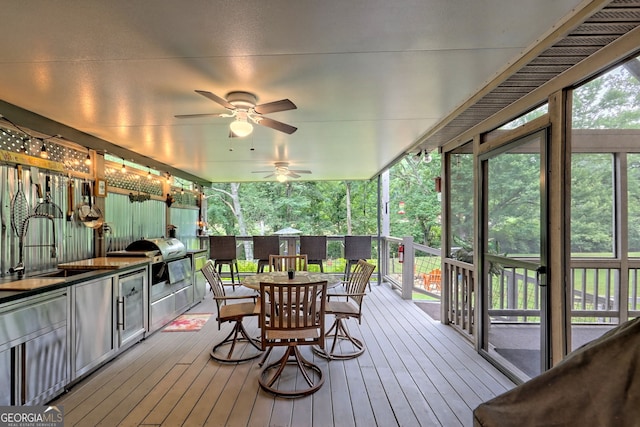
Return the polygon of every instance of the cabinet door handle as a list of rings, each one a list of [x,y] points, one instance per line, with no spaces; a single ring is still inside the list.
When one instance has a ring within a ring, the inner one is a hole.
[[[124,307],[125,297],[119,297],[118,300],[118,321],[117,326],[122,328],[123,331],[125,328],[125,318]]]

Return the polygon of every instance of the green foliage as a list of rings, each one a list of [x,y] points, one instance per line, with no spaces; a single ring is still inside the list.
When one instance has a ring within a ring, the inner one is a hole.
[[[244,183],[240,185],[238,195],[245,223],[246,235],[269,235],[282,228],[291,227],[298,229],[304,234],[339,235],[347,233],[346,212],[346,187],[344,182],[330,181],[311,182],[299,181],[288,181],[287,183],[267,182]],[[375,182],[358,182],[352,182],[352,208],[353,234],[375,234],[377,230],[377,186]],[[208,222],[210,230],[217,234],[240,234],[236,213],[233,209],[230,184],[215,184],[208,198]]]
[[[439,153],[431,153],[431,162],[424,162],[424,156],[407,156],[390,170],[390,202],[391,234],[395,236],[412,236],[415,242],[424,244],[431,247],[440,247],[441,229],[440,225],[441,205],[438,194],[435,190],[434,178],[440,175],[441,166]],[[403,214],[401,213],[400,202],[404,202]]]

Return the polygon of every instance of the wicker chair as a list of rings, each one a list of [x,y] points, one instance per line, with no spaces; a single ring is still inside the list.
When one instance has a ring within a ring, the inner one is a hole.
[[[307,259],[307,255],[269,255],[269,271],[307,271],[308,265]]]
[[[345,281],[349,279],[352,267],[361,259],[366,260],[371,259],[372,248],[371,250],[372,241],[371,236],[344,236],[344,257],[346,261],[345,271],[344,275]],[[371,290],[370,284],[368,289]]]
[[[315,392],[325,383],[321,368],[303,357],[299,349],[300,346],[313,346],[324,347],[324,325],[327,281],[307,284],[269,283],[260,283],[261,342],[263,350],[284,346],[286,350],[281,358],[263,368],[258,379],[261,388],[277,396],[292,398],[306,396]],[[296,380],[297,374],[288,374],[282,375],[288,365],[295,365],[308,385],[302,389],[298,388],[303,381]]]
[[[320,271],[324,273],[323,264],[323,260],[327,258],[327,236],[300,236],[300,254],[306,254],[308,258],[308,265],[312,264],[319,265]]]
[[[235,363],[242,362],[254,359],[260,356],[262,351],[259,341],[249,336],[243,324],[243,318],[251,316],[255,316],[258,314],[256,310],[256,301],[257,295],[233,296],[226,296],[221,279],[212,260],[208,260],[201,270],[211,288],[218,311],[218,329],[219,331],[223,322],[233,322],[234,325],[232,330],[227,337],[215,345],[210,353],[211,358],[220,362],[231,362]],[[228,304],[229,301],[238,300],[246,300],[251,298],[252,302],[244,302]],[[234,350],[238,350],[239,356],[234,356]],[[257,350],[251,351],[249,344]],[[227,349],[226,355],[222,350]]]
[[[278,255],[280,252],[280,242],[278,236],[253,236],[253,256],[258,262],[257,273],[261,273],[268,264],[270,255]]]
[[[359,323],[361,322],[363,300],[366,293],[366,287],[376,266],[360,259],[356,264],[347,281],[343,283],[343,292],[339,293],[332,291],[327,297],[326,314],[333,314],[336,319],[326,334],[327,341],[332,341],[328,351],[319,347],[314,348],[315,353],[328,359],[350,359],[360,356],[366,350],[362,341],[352,336],[343,321],[352,318],[357,318]]]
[[[239,284],[240,282],[236,251],[236,240],[235,236],[209,236],[209,258],[213,260],[219,275],[222,275],[222,265],[229,265],[232,289],[235,290],[235,278],[237,277]],[[234,273],[234,267],[235,269],[235,276]]]

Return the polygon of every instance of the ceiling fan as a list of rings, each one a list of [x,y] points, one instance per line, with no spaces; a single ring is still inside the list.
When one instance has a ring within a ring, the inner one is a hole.
[[[274,164],[275,168],[274,171],[253,171],[253,173],[269,173],[263,178],[272,178],[274,175],[279,182],[285,182],[289,178],[299,178],[302,176],[299,174],[311,174],[312,172],[308,170],[297,170],[289,169],[289,162],[275,162]]]
[[[266,114],[296,109],[296,105],[288,99],[284,99],[277,101],[256,105],[257,101],[257,97],[253,94],[248,92],[238,91],[231,92],[226,95],[226,99],[218,96],[210,92],[201,90],[195,90],[195,92],[219,104],[228,110],[230,113],[216,114],[193,114],[175,115],[176,118],[191,118],[212,116],[217,117],[232,117],[236,119],[230,125],[230,137],[243,137],[249,135],[253,130],[252,122],[256,124],[264,126],[289,134],[294,133],[298,128],[263,116]]]

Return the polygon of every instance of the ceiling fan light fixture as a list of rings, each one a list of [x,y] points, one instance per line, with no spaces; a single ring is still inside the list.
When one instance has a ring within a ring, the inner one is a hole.
[[[253,130],[253,126],[246,120],[238,119],[230,123],[230,128],[233,133],[238,137],[245,137],[251,134]]]
[[[279,182],[283,183],[287,181],[287,176],[283,174],[279,174],[276,176],[276,180]]]

